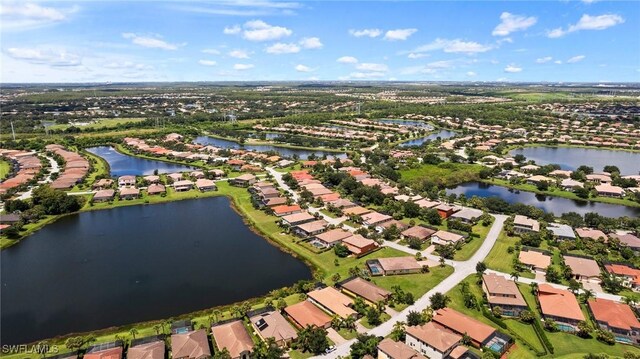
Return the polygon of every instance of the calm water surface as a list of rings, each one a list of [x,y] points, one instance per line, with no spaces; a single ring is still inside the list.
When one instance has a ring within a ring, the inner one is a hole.
[[[118,177],[124,175],[137,175],[137,176],[153,174],[156,169],[159,173],[169,173],[193,170],[195,168],[187,166],[160,161],[146,159],[123,154],[115,150],[115,148],[108,146],[100,146],[96,147],[87,148],[87,151],[103,158],[109,163],[111,176]]]
[[[471,182],[460,185],[453,189],[447,190],[448,193],[464,194],[468,199],[473,196],[484,197],[499,197],[510,203],[521,203],[534,206],[548,212],[553,213],[557,216],[569,212],[575,212],[584,215],[585,213],[594,212],[607,217],[623,217],[621,216],[635,217],[640,216],[640,208],[596,202],[580,201],[558,197],[539,195],[531,192],[521,191],[517,191],[504,187],[476,182]]]
[[[456,132],[448,130],[442,130],[424,137],[410,140],[400,143],[399,146],[403,147],[416,146],[420,146],[426,142],[435,140],[439,138],[443,139],[447,139],[455,136]]]
[[[614,165],[618,167],[623,175],[637,174],[640,173],[640,153],[633,152],[602,149],[583,148],[571,147],[526,147],[510,151],[510,155],[522,154],[529,160],[534,160],[539,164],[559,164],[563,169],[570,170],[574,170],[582,165],[593,167],[596,172],[602,171],[605,165]]]
[[[293,157],[293,155],[297,155],[302,159],[306,159],[313,153],[320,158],[326,154],[329,157],[341,158],[342,159],[347,157],[347,153],[343,153],[320,151],[313,151],[301,149],[297,149],[277,146],[278,145],[256,145],[246,144],[242,145],[236,142],[228,140],[206,136],[199,136],[194,141],[195,143],[205,145],[210,145],[222,148],[233,148],[237,149],[242,148],[249,150],[261,152],[274,151],[285,157]]]
[[[232,208],[226,196],[153,205],[123,207],[71,215],[45,227],[17,245],[1,251],[1,344],[19,344],[69,333],[94,330],[112,326],[170,317],[219,305],[227,304],[266,294],[273,289],[290,285],[299,280],[311,278],[310,270],[303,262],[281,251],[250,230]]]

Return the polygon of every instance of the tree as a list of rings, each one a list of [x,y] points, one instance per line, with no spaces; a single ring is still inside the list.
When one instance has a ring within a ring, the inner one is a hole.
[[[391,339],[398,342],[404,342],[406,338],[406,332],[405,327],[406,323],[401,321],[397,321],[394,325],[392,332],[390,334]]]
[[[580,289],[581,288],[581,284],[577,281],[575,279],[571,278],[569,281],[568,286],[569,290],[575,295]]]
[[[549,318],[546,318],[544,322],[544,328],[547,330],[551,332],[556,332],[558,329],[558,327],[555,321]]]
[[[316,354],[320,354],[326,351],[329,346],[329,343],[327,337],[327,333],[325,329],[317,327],[307,326],[298,333],[298,337],[296,341],[297,346],[304,352],[310,352]]]
[[[486,264],[482,261],[477,263],[475,269],[476,267],[476,273],[479,275],[477,276],[482,276],[486,270],[487,268]]]
[[[512,271],[510,275],[511,279],[515,282],[517,282],[517,281],[519,277],[519,273],[516,271]]]
[[[377,356],[377,347],[380,342],[382,338],[376,337],[375,335],[359,334],[357,338],[355,343],[351,345],[350,355],[352,359],[361,359],[367,355],[372,356]]]
[[[216,350],[213,355],[213,359],[231,359],[231,356],[227,348],[222,349],[224,350]]]
[[[596,339],[600,341],[609,345],[614,345],[615,343],[615,338],[612,332],[600,329],[596,331]]]
[[[284,353],[284,349],[283,349],[277,345],[275,340],[272,336],[263,341],[259,341],[259,343],[254,346],[254,349],[252,354],[252,358],[257,359],[280,359]]]
[[[381,316],[379,311],[375,308],[369,308],[367,311],[366,316],[367,320],[370,325],[376,326],[380,324],[381,324]]]
[[[276,303],[276,308],[280,311],[284,309],[287,305],[285,300],[282,298],[280,298]]]
[[[581,321],[578,323],[577,330],[577,335],[582,338],[589,338],[590,336],[591,328],[587,322],[585,321]]]
[[[561,277],[557,270],[553,267],[548,267],[545,276],[546,281],[549,282],[556,283],[560,283]]]
[[[137,334],[138,334],[138,330],[135,328],[131,328],[129,332],[131,335],[133,339],[135,339]]]
[[[438,310],[446,307],[449,302],[450,302],[450,298],[447,296],[439,292],[435,292],[430,298],[431,306],[434,310]]]
[[[422,247],[423,242],[421,240],[414,237],[408,237],[406,240],[409,247],[410,248],[416,250],[420,250]]]
[[[527,323],[532,323],[535,319],[534,315],[529,311],[527,310],[521,310],[519,314],[519,318],[522,322]]]
[[[339,282],[341,278],[340,274],[339,273],[335,273],[332,277],[332,281],[335,283]]]
[[[340,243],[334,245],[334,252],[337,256],[342,258],[347,257],[350,253],[350,252],[346,246]]]
[[[425,319],[421,313],[416,311],[410,311],[407,315],[407,325],[410,326],[415,326],[422,325],[426,323]]]

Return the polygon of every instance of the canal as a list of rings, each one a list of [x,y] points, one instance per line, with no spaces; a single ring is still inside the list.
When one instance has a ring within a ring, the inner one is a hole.
[[[297,281],[311,278],[310,269],[301,261],[283,252],[249,229],[242,219],[230,206],[230,201],[224,196],[203,199],[179,201],[162,204],[126,207],[81,213],[64,217],[38,231],[22,242],[1,252],[1,343],[6,344],[25,343],[75,332],[87,331],[169,317],[261,296],[274,289],[290,285]]]
[[[533,160],[538,164],[559,164],[563,170],[574,170],[583,165],[593,167],[595,172],[601,172],[606,165],[616,165],[620,170],[622,175],[630,175],[640,173],[640,153],[627,151],[612,150],[591,148],[565,147],[537,147],[528,147],[512,150],[509,155],[523,154],[529,160]]]

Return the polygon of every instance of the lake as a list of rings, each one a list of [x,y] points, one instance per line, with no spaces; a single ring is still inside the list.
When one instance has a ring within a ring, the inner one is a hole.
[[[444,129],[437,132],[424,137],[419,138],[406,141],[399,144],[400,147],[419,146],[423,144],[428,141],[432,141],[438,139],[438,137],[442,139],[447,139],[455,136],[456,132]]]
[[[153,174],[156,169],[159,173],[170,173],[194,170],[195,168],[178,164],[141,158],[124,154],[117,151],[113,147],[107,146],[99,146],[86,149],[87,151],[105,159],[109,164],[111,176],[118,177],[124,175],[133,175],[140,176]]]
[[[67,216],[43,228],[20,243],[1,252],[1,343],[18,344],[69,333],[93,330],[143,321],[166,318],[264,295],[271,290],[312,278],[310,270],[303,262],[283,252],[249,229],[238,214],[230,206],[230,201],[224,196],[203,199],[178,201],[162,204],[133,206],[88,212]]]
[[[298,149],[285,147],[281,147],[276,145],[256,145],[246,144],[242,145],[236,142],[224,139],[206,136],[199,136],[194,141],[194,143],[205,145],[210,145],[221,148],[233,148],[237,149],[242,148],[248,150],[260,152],[275,151],[281,156],[286,157],[292,157],[297,154],[300,159],[307,159],[312,153],[319,157],[326,155],[329,157],[334,157],[342,159],[347,157],[346,153],[331,152],[323,151],[313,151],[302,149]]]
[[[517,191],[504,187],[476,182],[471,182],[460,185],[456,188],[447,190],[448,193],[464,194],[469,199],[473,196],[484,197],[499,197],[510,203],[521,203],[534,206],[548,212],[554,213],[557,216],[569,212],[575,212],[584,215],[585,213],[594,212],[607,217],[624,217],[622,216],[635,217],[640,216],[640,208],[596,202],[580,201],[558,197],[541,195],[531,192],[521,191]]]
[[[623,175],[637,174],[640,173],[640,153],[625,151],[601,149],[572,147],[548,147],[541,146],[537,147],[528,147],[512,150],[509,155],[523,154],[529,160],[533,160],[538,164],[559,164],[563,170],[574,170],[583,164],[594,168],[594,171],[599,172],[607,165],[614,165],[618,167]]]
[[[395,125],[399,125],[411,127],[418,127],[422,128],[433,129],[433,126],[426,122],[420,121],[411,120],[389,119],[377,119],[373,121],[377,121],[383,123]]]

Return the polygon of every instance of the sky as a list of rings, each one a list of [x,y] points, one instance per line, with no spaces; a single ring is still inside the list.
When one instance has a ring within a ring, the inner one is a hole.
[[[193,81],[421,81],[640,82],[640,3],[636,1],[563,0],[553,1],[299,1],[242,0],[236,1],[55,1],[2,0],[0,6],[0,83]]]

